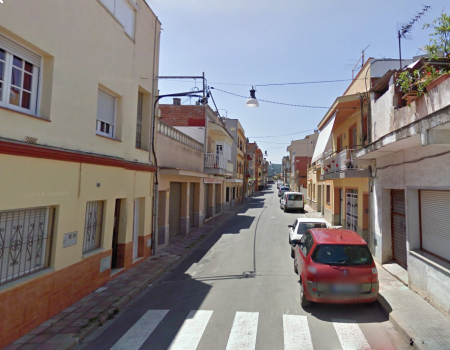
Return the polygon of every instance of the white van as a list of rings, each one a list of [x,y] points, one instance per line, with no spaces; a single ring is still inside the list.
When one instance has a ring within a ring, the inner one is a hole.
[[[280,203],[280,208],[284,210],[285,212],[289,210],[300,210],[303,214],[304,212],[304,203],[303,194],[299,192],[286,192],[281,196]]]

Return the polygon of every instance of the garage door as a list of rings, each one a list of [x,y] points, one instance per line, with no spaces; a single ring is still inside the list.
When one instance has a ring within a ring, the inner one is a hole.
[[[170,192],[169,215],[169,235],[171,236],[179,234],[180,230],[181,203],[181,183],[177,183],[171,182],[170,185]]]
[[[392,239],[393,257],[396,262],[405,267],[407,266],[406,232],[405,202],[405,190],[391,190],[391,225]]]
[[[420,204],[422,249],[428,252],[450,261],[450,256],[450,191],[432,191],[420,190]]]
[[[195,190],[195,183],[190,183],[190,190],[189,195],[190,193],[189,204],[189,227],[193,227],[194,225],[194,208]]]

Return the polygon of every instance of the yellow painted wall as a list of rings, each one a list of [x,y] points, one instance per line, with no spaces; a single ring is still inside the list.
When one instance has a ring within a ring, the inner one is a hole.
[[[361,144],[359,139],[361,134],[361,110],[357,109],[354,114],[353,114],[348,118],[340,125],[334,129],[333,128],[332,135],[333,151],[337,151],[337,139],[340,134],[345,135],[345,139],[343,139],[343,143],[342,147],[348,146],[350,138],[349,135],[349,128],[356,123],[357,131],[357,139],[355,140],[356,144]]]
[[[0,20],[0,33],[7,36],[43,56],[43,66],[41,71],[42,89],[40,93],[40,116],[49,122],[4,109],[0,110],[1,136],[23,141],[26,136],[36,137],[37,143],[116,156],[127,159],[148,162],[149,152],[135,148],[137,100],[139,88],[149,94],[152,92],[153,61],[156,56],[155,72],[158,68],[160,22],[143,0],[136,0],[140,8],[136,16],[135,42],[130,39],[116,19],[96,0],[63,1],[59,0],[31,1],[27,0],[15,0],[1,3]],[[97,96],[100,85],[117,96],[117,141],[102,137],[96,135]],[[151,101],[146,98],[147,104],[144,109],[149,117]]]
[[[80,261],[83,256],[82,249],[85,223],[86,201],[105,201],[101,247],[105,250],[111,249],[114,220],[115,199],[126,199],[126,205],[120,209],[127,213],[125,217],[126,236],[118,243],[124,243],[132,241],[133,222],[133,199],[142,197],[145,204],[145,215],[140,217],[143,222],[143,229],[140,235],[149,235],[152,231],[152,199],[153,173],[128,170],[120,168],[14,156],[0,154],[0,163],[2,167],[0,174],[0,211],[47,206],[55,207],[56,211],[51,268],[58,270]],[[63,248],[63,234],[74,231],[78,231],[77,245]]]

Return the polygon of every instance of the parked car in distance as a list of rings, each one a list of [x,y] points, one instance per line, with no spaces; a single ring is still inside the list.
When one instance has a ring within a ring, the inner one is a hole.
[[[280,187],[278,194],[279,198],[280,197],[286,192],[291,190],[290,189],[289,187]]]
[[[288,225],[288,228],[290,228],[289,235],[289,243],[291,247],[291,257],[295,259],[295,247],[299,242],[305,232],[310,229],[317,228],[330,228],[326,220],[322,218],[310,218],[298,217],[292,225]]]
[[[299,192],[283,192],[285,193],[281,196],[280,203],[280,208],[284,210],[284,212],[288,211],[289,210],[298,210],[304,213],[304,205],[303,194]]]
[[[379,286],[377,269],[366,242],[356,233],[350,230],[334,229],[310,229],[304,234],[295,248],[294,268],[300,278],[300,298],[302,307],[307,306],[312,302],[325,303],[371,303],[377,300]]]
[[[263,185],[258,185],[258,191],[264,190],[265,188],[265,186]]]

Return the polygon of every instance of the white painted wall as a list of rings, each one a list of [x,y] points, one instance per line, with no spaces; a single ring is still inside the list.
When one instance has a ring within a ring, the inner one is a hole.
[[[205,127],[196,127],[190,126],[186,127],[182,126],[173,126],[174,128],[187,135],[194,139],[202,144],[204,144],[205,132]]]

